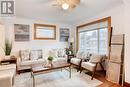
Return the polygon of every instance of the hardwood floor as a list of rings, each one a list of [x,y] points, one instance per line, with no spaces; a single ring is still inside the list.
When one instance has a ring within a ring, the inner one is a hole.
[[[102,84],[96,87],[122,87],[118,85],[108,81],[104,81],[103,84]]]
[[[121,86],[111,82],[106,80],[105,75],[104,73],[100,72],[98,72],[95,77],[96,78],[104,83],[96,87],[121,87]]]
[[[95,76],[95,78],[103,82],[104,83],[96,87],[123,87],[121,86],[106,80],[105,78],[105,74],[102,72],[97,72]],[[90,76],[90,73],[86,73],[89,74]]]

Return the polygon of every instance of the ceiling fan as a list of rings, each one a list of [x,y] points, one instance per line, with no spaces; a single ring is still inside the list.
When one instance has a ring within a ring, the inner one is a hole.
[[[51,5],[60,7],[64,10],[66,10],[75,8],[80,2],[80,0],[55,0],[55,2]]]

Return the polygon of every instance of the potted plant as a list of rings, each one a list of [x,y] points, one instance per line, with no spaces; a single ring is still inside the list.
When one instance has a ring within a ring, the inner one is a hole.
[[[12,43],[7,40],[6,39],[4,48],[5,56],[6,58],[10,58],[10,56],[12,48]]]
[[[53,65],[52,64],[52,62],[54,58],[51,56],[49,56],[48,59],[49,64]]]
[[[68,48],[66,48],[65,53],[66,51],[66,55],[73,54],[73,50]]]

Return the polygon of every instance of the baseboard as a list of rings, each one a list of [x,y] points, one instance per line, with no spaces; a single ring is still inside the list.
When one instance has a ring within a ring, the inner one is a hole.
[[[129,87],[130,87],[130,83],[126,82],[125,81],[124,86]]]

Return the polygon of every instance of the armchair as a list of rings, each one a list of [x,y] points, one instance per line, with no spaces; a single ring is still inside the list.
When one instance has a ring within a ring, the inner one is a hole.
[[[83,62],[86,58],[87,60],[87,58],[89,54],[88,52],[78,51],[75,57],[73,58],[71,58],[71,64],[77,66],[78,67],[77,71],[79,71],[81,66],[82,60]]]
[[[95,74],[97,67],[97,66],[99,63],[103,71],[104,69],[101,63],[104,56],[102,55],[97,55],[93,54],[88,62],[82,62],[81,64],[80,73],[81,73],[83,69],[87,70],[93,73],[92,74],[91,80],[93,80],[93,78]]]

